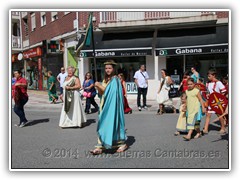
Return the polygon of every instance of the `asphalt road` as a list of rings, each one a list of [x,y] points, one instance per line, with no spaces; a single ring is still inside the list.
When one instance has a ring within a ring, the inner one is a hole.
[[[228,134],[222,136],[218,134],[219,124],[211,124],[209,134],[197,139],[193,139],[190,141],[183,140],[182,135],[176,137],[174,135],[178,114],[171,114],[155,115],[156,112],[151,109],[142,111],[141,112],[134,110],[133,114],[125,115],[126,126],[127,132],[129,149],[122,153],[114,153],[114,151],[109,151],[100,155],[94,156],[89,154],[89,150],[94,148],[97,142],[97,136],[96,131],[98,118],[96,113],[87,115],[87,122],[85,128],[74,128],[62,129],[58,126],[62,104],[51,105],[39,95],[34,100],[30,100],[26,107],[25,113],[27,118],[30,122],[28,126],[21,128],[13,126],[19,122],[18,118],[12,110],[11,137],[11,165],[12,169],[17,169],[28,168],[32,169],[37,168],[75,168],[80,169],[84,168],[88,169],[101,168],[154,168],[161,169],[172,168],[176,169],[181,168],[201,168],[220,169],[228,168],[229,164],[228,141]],[[201,127],[203,126],[205,117],[201,123]],[[35,100],[39,98],[38,102]]]

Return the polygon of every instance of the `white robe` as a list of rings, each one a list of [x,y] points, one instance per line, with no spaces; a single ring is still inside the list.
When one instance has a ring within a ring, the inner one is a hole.
[[[161,91],[157,94],[157,98],[156,99],[159,105],[160,104],[164,104],[166,106],[171,106],[173,105],[171,97],[170,99],[168,93],[170,88],[169,87],[167,83],[168,79],[168,77],[166,77],[163,85]],[[161,84],[163,80],[163,79],[162,77],[160,83]]]
[[[63,105],[60,118],[59,126],[64,128],[65,127],[82,127],[82,123],[86,122],[86,116],[84,112],[81,99],[80,94],[78,90],[75,90],[74,93],[73,101],[72,102],[69,110],[68,113],[65,112],[64,107],[64,102]],[[63,85],[63,99],[66,99],[64,98],[65,94],[65,87],[71,80],[71,79],[69,80],[64,82]]]

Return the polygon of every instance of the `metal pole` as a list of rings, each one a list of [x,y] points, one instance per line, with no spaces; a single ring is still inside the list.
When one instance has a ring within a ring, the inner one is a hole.
[[[94,65],[95,79],[95,81],[98,81],[97,76],[97,70],[96,61],[95,50],[94,37],[94,29],[93,31],[94,27],[92,27],[92,39],[93,51]]]

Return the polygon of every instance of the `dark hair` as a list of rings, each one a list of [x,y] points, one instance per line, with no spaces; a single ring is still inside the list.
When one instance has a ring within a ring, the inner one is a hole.
[[[210,69],[208,72],[208,74],[215,76],[216,76],[216,70],[214,69]]]
[[[187,77],[188,75],[189,77],[189,71],[185,71],[183,75],[183,78],[186,79]]]
[[[91,73],[89,72],[88,71],[85,75],[85,81],[87,78],[87,74],[90,74],[90,79],[94,78],[93,77]]]
[[[168,73],[166,69],[161,69],[161,71],[164,71],[165,75],[168,76]]]
[[[21,76],[22,75],[22,71],[18,69],[19,70],[14,70],[14,72],[18,72]]]
[[[222,80],[228,80],[228,77],[226,76],[222,78],[224,79]]]
[[[187,96],[185,92],[183,92],[180,97],[181,99],[184,95],[186,97]]]
[[[195,82],[193,78],[190,78],[186,81],[189,82],[190,81],[194,83],[195,85]]]
[[[116,65],[110,64],[105,64],[105,67],[107,65],[111,65],[113,68],[113,72],[109,75],[106,74],[106,71],[104,71],[104,78],[106,84],[108,82],[108,78],[110,78],[114,76],[115,74],[115,69]]]
[[[123,81],[124,80],[125,82],[125,78],[123,73],[119,73],[118,75],[120,75]]]
[[[48,71],[49,74],[52,75],[52,71]]]
[[[199,78],[199,81],[203,83],[203,79],[201,78]]]

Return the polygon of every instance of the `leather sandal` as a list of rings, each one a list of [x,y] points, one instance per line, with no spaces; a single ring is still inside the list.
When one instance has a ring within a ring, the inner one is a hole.
[[[200,138],[202,136],[201,133],[197,133],[194,137],[194,139]]]
[[[191,138],[187,137],[188,136],[183,136],[184,139],[188,141],[190,141]]]
[[[90,153],[94,155],[97,155],[102,154],[102,149],[98,148],[97,148],[93,150],[90,150]]]
[[[179,130],[178,132],[177,130],[174,134],[175,136],[179,136],[180,134]]]
[[[220,130],[219,133],[221,134],[225,134],[226,132],[226,130]]]
[[[125,151],[128,147],[126,144],[124,145],[119,147],[116,152],[120,153]]]

